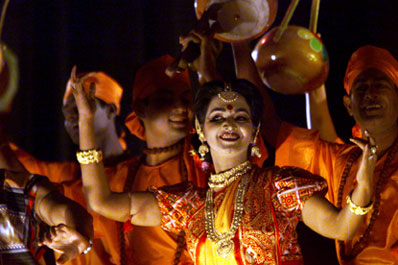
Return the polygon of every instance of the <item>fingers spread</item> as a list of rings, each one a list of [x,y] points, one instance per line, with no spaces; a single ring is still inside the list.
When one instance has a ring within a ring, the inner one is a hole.
[[[365,149],[365,145],[367,144],[367,141],[359,138],[350,138],[349,140],[353,143],[355,144],[363,150]]]

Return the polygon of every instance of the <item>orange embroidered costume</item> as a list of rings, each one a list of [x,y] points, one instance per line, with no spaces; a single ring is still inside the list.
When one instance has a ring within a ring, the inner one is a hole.
[[[188,180],[198,187],[205,187],[207,182],[205,174],[195,163],[193,158],[189,153],[192,149],[190,142],[192,134],[188,134],[185,138],[183,151],[178,155],[159,165],[155,166],[149,166],[141,163],[133,181],[130,191],[144,191],[153,186],[160,187],[184,182]],[[133,250],[133,258],[136,264],[173,264],[176,251],[178,247],[175,234],[168,233],[159,227],[145,227],[135,226],[132,232],[128,234],[129,241]],[[138,100],[143,100],[154,93],[161,88],[168,87],[172,88],[176,85],[181,84],[190,87],[188,71],[175,75],[171,78],[164,74],[165,70],[174,60],[171,56],[166,55],[149,62],[139,69],[136,75],[133,91],[133,107]],[[126,117],[126,124],[130,131],[140,139],[145,140],[145,129],[142,125],[135,112]],[[183,250],[180,260],[180,264],[192,264],[192,261],[187,251]],[[263,154],[262,158],[255,161],[261,165],[267,157],[264,143],[260,142],[260,147]],[[176,229],[172,231],[178,234],[180,232]]]
[[[336,242],[338,256],[340,264],[398,264],[398,152],[398,145],[397,140],[383,156],[378,158],[375,170],[375,191],[374,208],[367,216],[361,227],[352,240],[344,242]],[[355,176],[358,169],[361,151],[355,146],[344,144],[335,144],[321,140],[317,131],[296,127],[287,123],[283,123],[279,131],[275,161],[275,165],[288,165],[301,167],[315,174],[320,175],[327,179],[329,190],[327,196],[330,201],[338,207],[345,206],[345,196],[356,186]],[[398,63],[387,50],[371,46],[365,46],[353,53],[347,68],[344,84],[348,94],[355,78],[364,70],[370,68],[376,68],[387,74],[398,88]]]
[[[233,239],[234,245],[234,253],[225,258],[216,254],[215,245],[207,236],[205,229],[205,211],[206,189],[194,187],[191,183],[185,183],[170,187],[158,189],[154,187],[150,188],[157,198],[162,214],[162,227],[170,231],[177,231],[184,228],[187,238],[187,245],[190,254],[196,264],[303,264],[300,250],[295,229],[305,202],[310,196],[316,193],[325,193],[327,189],[326,182],[321,178],[301,169],[288,167],[281,168],[275,167],[264,169],[253,167],[251,174],[246,176],[248,182],[243,201],[243,211],[242,220]],[[225,232],[230,228],[233,211],[237,209],[234,205],[234,198],[238,185],[246,177],[242,177],[230,185],[216,193],[214,200],[214,208],[216,212],[215,226],[218,231]]]

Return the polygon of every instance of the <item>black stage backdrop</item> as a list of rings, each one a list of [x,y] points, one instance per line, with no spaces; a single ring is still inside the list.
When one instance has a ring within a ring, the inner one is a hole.
[[[59,160],[72,159],[74,148],[64,130],[61,108],[65,85],[73,65],[78,65],[78,71],[105,71],[116,79],[124,88],[122,118],[130,112],[131,92],[135,72],[139,66],[148,60],[166,53],[176,56],[179,50],[178,36],[188,32],[195,23],[193,0],[133,0],[129,1],[59,0],[45,1],[11,0],[6,18],[3,40],[19,57],[21,77],[19,91],[14,101],[10,123],[7,128],[16,143],[40,159],[51,160]],[[342,102],[343,90],[343,79],[346,65],[352,52],[362,45],[371,44],[386,48],[398,59],[398,1],[394,0],[367,1],[363,0],[322,0],[318,28],[328,49],[330,60],[330,74],[326,85],[331,113],[339,135],[344,139],[350,137],[353,120],[347,115]],[[307,264],[335,264],[333,245],[306,232],[300,232],[300,239],[305,246],[304,253]],[[298,125],[305,126],[304,96],[282,96],[272,93],[277,108],[282,118]],[[311,0],[301,0],[290,24],[308,26],[311,4]],[[226,76],[234,75],[230,50],[227,46],[219,61],[220,68]],[[280,0],[278,15],[274,25],[279,24],[290,1]]]

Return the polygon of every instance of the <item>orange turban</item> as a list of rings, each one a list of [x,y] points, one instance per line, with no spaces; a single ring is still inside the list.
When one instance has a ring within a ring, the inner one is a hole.
[[[121,113],[120,112],[120,103],[123,91],[122,87],[112,78],[106,74],[102,72],[94,72],[90,73],[86,73],[81,75],[80,77],[90,74],[90,76],[85,80],[83,85],[85,90],[88,91],[90,84],[94,82],[96,85],[95,96],[99,99],[103,100],[106,104],[114,104],[117,109],[117,114]],[[64,105],[67,99],[71,95],[73,91],[70,78],[67,84],[65,93],[63,99]]]
[[[398,88],[398,62],[387,50],[373,46],[367,45],[369,46],[363,46],[353,53],[348,63],[344,79],[344,87],[347,93],[350,94],[353,82],[358,75],[363,71],[370,68],[375,68],[385,73],[394,83]]]
[[[133,109],[137,101],[144,99],[155,93],[158,89],[169,87],[171,88],[177,85],[182,85],[190,87],[190,83],[188,71],[186,69],[183,73],[176,74],[171,78],[165,74],[165,69],[175,61],[170,55],[163,55],[144,64],[136,73],[133,89],[133,101],[132,105]],[[134,111],[126,118],[125,123],[130,132],[142,140],[145,140],[145,130]]]

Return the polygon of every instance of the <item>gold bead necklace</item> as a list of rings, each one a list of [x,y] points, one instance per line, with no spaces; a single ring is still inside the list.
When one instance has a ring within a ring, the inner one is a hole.
[[[208,184],[211,189],[218,188],[223,188],[227,186],[243,175],[247,173],[251,170],[252,166],[251,162],[248,160],[239,165],[224,172],[217,174],[211,174]]]
[[[205,203],[205,229],[207,234],[207,238],[216,244],[216,251],[219,256],[226,258],[231,253],[234,248],[233,238],[242,220],[244,199],[249,180],[254,171],[253,169],[251,176],[247,174],[242,177],[237,190],[234,206],[234,212],[232,222],[229,231],[225,233],[220,233],[216,230],[215,225],[215,215],[214,211],[213,188],[211,188],[207,191]]]

